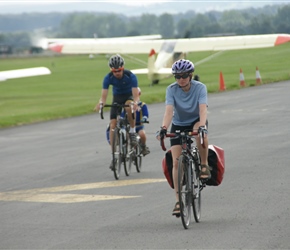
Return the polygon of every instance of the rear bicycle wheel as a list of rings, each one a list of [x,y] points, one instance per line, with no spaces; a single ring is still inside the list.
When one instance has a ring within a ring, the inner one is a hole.
[[[138,173],[141,172],[142,162],[142,156],[141,151],[140,142],[139,140],[135,150],[136,155],[135,162],[136,170]]]
[[[129,155],[129,163],[130,169],[134,163],[134,166],[135,164],[136,170],[137,172],[141,172],[142,161],[142,157],[140,145],[138,143],[137,146],[135,146],[130,150]]]
[[[194,181],[193,190],[193,197],[192,202],[193,212],[195,220],[198,223],[200,221],[201,215],[201,186],[202,184],[199,178],[199,171],[197,171],[198,167],[198,166],[193,163],[193,183]]]
[[[135,156],[136,158],[135,154],[135,150],[131,149],[129,152],[129,169],[131,170],[133,164],[135,164]]]
[[[188,163],[183,155],[182,154],[179,158],[178,163],[178,191],[180,210],[180,214],[182,222],[183,225],[185,229],[188,229],[191,219],[191,206],[192,202],[191,185],[190,173]]]
[[[120,143],[119,130],[116,128],[114,132],[113,145],[113,170],[115,179],[118,180],[120,176],[121,169],[121,165],[122,161],[120,149]]]

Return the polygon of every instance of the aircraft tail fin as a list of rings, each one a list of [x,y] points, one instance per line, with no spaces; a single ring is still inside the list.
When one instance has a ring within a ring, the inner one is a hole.
[[[156,57],[156,53],[154,49],[151,49],[150,54],[149,52],[148,63],[148,70],[149,74],[151,73],[152,75],[155,69],[155,63]]]

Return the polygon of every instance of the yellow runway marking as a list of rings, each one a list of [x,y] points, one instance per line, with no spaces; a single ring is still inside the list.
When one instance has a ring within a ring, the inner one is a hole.
[[[136,179],[134,180],[128,180],[108,182],[91,183],[85,184],[63,186],[48,188],[26,190],[7,192],[0,193],[0,201],[12,201],[35,202],[39,202],[62,203],[68,203],[87,202],[92,201],[111,200],[120,199],[137,198],[142,196],[128,196],[106,195],[91,195],[64,193],[60,193],[63,192],[76,191],[93,189],[125,186],[132,185],[144,184],[153,183],[157,183],[167,181],[164,179]]]

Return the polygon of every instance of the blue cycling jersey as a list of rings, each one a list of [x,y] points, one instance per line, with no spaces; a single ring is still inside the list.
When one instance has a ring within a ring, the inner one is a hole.
[[[138,83],[136,75],[132,73],[132,72],[128,70],[124,70],[123,77],[120,79],[116,78],[111,71],[110,73],[109,73],[104,77],[103,82],[103,89],[109,89],[109,86],[112,85],[113,87],[113,95],[117,95],[130,94],[132,93],[132,88],[138,87]]]

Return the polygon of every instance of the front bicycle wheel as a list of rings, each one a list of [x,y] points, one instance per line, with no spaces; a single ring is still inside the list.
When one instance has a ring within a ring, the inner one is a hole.
[[[193,184],[194,182],[193,189],[193,197],[192,201],[193,211],[194,217],[196,222],[199,222],[201,217],[201,182],[199,178],[199,174],[198,167],[197,165],[193,163]]]
[[[120,143],[119,131],[116,127],[114,131],[113,146],[113,170],[115,179],[118,180],[120,176],[122,160],[121,156]]]
[[[122,149],[122,161],[123,163],[126,176],[129,176],[131,171],[131,165],[129,161],[129,164],[127,164],[128,156],[127,154],[128,150],[128,145],[129,137],[127,133],[126,134],[126,139],[125,139],[122,134],[122,142],[123,140],[122,146],[123,144]],[[129,153],[129,158],[130,156],[130,151]],[[130,158],[128,159],[130,160]]]
[[[178,160],[178,191],[180,210],[180,214],[182,222],[183,225],[185,229],[188,229],[191,219],[191,214],[192,194],[192,190],[190,174],[188,163],[183,155],[181,155]]]

